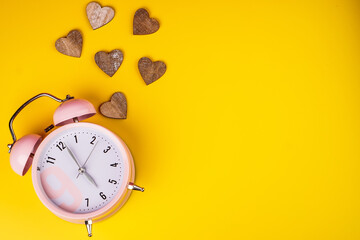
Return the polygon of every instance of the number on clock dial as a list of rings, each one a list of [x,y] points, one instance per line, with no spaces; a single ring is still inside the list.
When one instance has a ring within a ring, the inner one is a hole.
[[[52,201],[60,207],[64,206],[64,204],[71,204],[76,200],[79,206],[71,205],[72,212],[83,213],[88,213],[99,209],[106,205],[117,193],[121,184],[122,178],[121,158],[117,148],[110,139],[92,129],[85,129],[75,130],[70,129],[54,136],[40,156],[40,160],[37,167],[37,171],[40,176],[50,167],[55,168],[52,170],[62,173],[56,176],[66,175],[67,178],[55,177],[48,173],[45,178],[41,180],[44,187],[46,185],[47,194]],[[79,168],[67,150],[63,151],[67,146],[76,158],[80,165],[83,165],[91,152],[91,155],[84,167],[85,171],[92,177],[97,186],[89,182],[85,175],[81,174],[77,177]],[[73,189],[71,192],[67,191],[61,192],[57,189],[59,184],[65,189]],[[51,192],[57,192],[50,197]]]
[[[109,179],[109,181],[108,182],[113,184],[117,184],[117,181],[115,180]]]
[[[49,163],[54,164],[54,162],[56,159],[48,156],[49,161],[48,159],[46,162]]]
[[[102,197],[101,198],[105,200],[107,198],[105,194],[102,192],[101,192],[98,194]]]
[[[102,151],[105,153],[106,153],[112,148],[110,146],[106,146],[108,147],[104,150]]]
[[[60,151],[62,151],[66,148],[65,147],[64,143],[60,141],[59,144],[56,145],[56,147],[58,147]]]

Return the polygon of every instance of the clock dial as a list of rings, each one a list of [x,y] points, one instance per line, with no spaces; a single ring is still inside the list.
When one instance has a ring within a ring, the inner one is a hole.
[[[36,174],[39,182],[47,197],[55,204],[59,207],[68,212],[75,213],[89,213],[100,209],[108,204],[117,195],[123,180],[124,160],[118,145],[105,132],[89,127],[80,126],[61,131],[52,137],[47,143],[40,153],[36,168]]]

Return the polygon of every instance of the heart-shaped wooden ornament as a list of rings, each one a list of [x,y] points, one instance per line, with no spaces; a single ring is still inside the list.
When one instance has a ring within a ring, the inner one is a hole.
[[[111,77],[114,75],[121,65],[123,61],[123,53],[119,50],[115,49],[108,53],[103,51],[100,51],[95,54],[95,61],[101,70]]]
[[[110,100],[110,101],[102,103],[100,106],[100,113],[106,117],[120,119],[126,119],[127,117],[127,101],[125,95],[121,92],[115,92],[112,96]]]
[[[81,33],[77,30],[71,30],[66,37],[59,38],[55,43],[55,46],[58,52],[62,53],[62,54],[79,58],[81,56],[83,41]]]
[[[113,18],[115,14],[115,11],[110,7],[101,7],[101,5],[96,2],[91,2],[87,5],[86,10],[88,19],[90,23],[90,24],[94,30],[101,27],[110,22]]]
[[[139,60],[138,65],[139,71],[143,79],[147,85],[151,84],[152,83],[161,77],[166,71],[166,65],[164,62],[160,61],[153,62],[148,58],[144,57]]]
[[[142,35],[151,34],[157,31],[159,31],[158,30],[160,26],[159,22],[155,19],[149,17],[149,13],[144,9],[142,8],[137,10],[134,16],[133,23],[133,34],[136,35]]]

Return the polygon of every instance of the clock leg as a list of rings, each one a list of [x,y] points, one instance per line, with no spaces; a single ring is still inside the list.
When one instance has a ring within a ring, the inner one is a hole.
[[[135,185],[135,184],[130,182],[128,186],[128,189],[133,190],[144,192],[144,188],[140,187],[141,186]]]
[[[92,220],[90,219],[91,220],[86,220],[85,223],[87,230],[89,238],[90,237],[92,237]]]

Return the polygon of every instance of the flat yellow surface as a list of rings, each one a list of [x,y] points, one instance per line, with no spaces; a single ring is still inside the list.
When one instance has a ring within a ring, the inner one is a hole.
[[[29,98],[41,92],[48,92],[60,97],[69,94],[89,100],[97,107],[116,91],[124,92],[128,101],[128,119],[115,121],[98,115],[88,120],[104,126],[115,132],[127,143],[133,154],[136,166],[136,183],[147,188],[144,193],[134,192],[125,206],[114,216],[93,226],[94,239],[282,239],[286,240],[323,239],[360,239],[360,4],[358,0],[273,0],[171,1],[159,0],[115,1],[105,0],[100,3],[115,8],[115,18],[107,25],[94,31],[87,20],[85,9],[88,1],[63,0],[59,1],[1,1],[0,76],[1,80],[0,157],[0,239],[87,239],[84,226],[70,223],[56,217],[41,204],[33,189],[30,174],[20,178],[11,170],[6,145],[12,141],[7,124],[14,111]],[[31,132],[42,134],[45,127],[52,123],[52,115],[58,104],[45,98],[34,103],[17,118],[14,126],[18,137]],[[84,40],[82,58],[73,58],[58,53],[54,46],[56,40],[73,29],[81,30]],[[167,73],[155,83],[146,86],[137,69],[137,61],[144,56],[167,62]],[[93,61],[95,53],[101,50],[108,51],[120,48],[124,53],[124,62],[112,79],[102,72]],[[142,7],[148,8],[151,16],[159,20],[161,27],[157,33],[145,36],[132,36],[132,21],[135,11]]]

